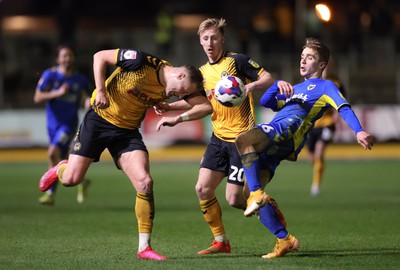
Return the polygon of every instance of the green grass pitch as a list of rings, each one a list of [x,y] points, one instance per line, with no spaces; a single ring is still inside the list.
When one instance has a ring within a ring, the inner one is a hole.
[[[312,199],[309,194],[312,167],[309,163],[302,161],[295,163],[283,162],[278,169],[275,177],[265,190],[276,199],[288,222],[288,230],[298,238],[301,244],[299,251],[274,260],[261,259],[261,255],[272,249],[275,242],[274,238],[255,217],[245,218],[241,211],[229,207],[224,198],[224,184],[218,188],[218,198],[223,210],[225,228],[232,245],[232,253],[207,256],[200,256],[195,253],[211,244],[212,235],[201,214],[194,189],[198,171],[198,163],[152,163],[151,169],[155,184],[156,214],[151,245],[155,250],[168,257],[169,261],[158,262],[135,260],[137,246],[137,225],[134,213],[135,192],[128,179],[109,162],[94,163],[87,174],[92,181],[87,201],[82,205],[76,204],[76,189],[59,186],[55,207],[38,205],[37,199],[41,194],[38,189],[38,180],[47,167],[46,163],[0,163],[0,269],[180,269],[184,270],[193,269],[269,269],[400,269],[400,164],[398,160],[374,160],[346,161],[332,160],[327,162],[326,173],[320,196]]]

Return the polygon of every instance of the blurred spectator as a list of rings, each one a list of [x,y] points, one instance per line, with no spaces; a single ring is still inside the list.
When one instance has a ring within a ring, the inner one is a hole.
[[[90,108],[90,98],[92,90],[92,85],[88,79],[76,69],[76,50],[69,45],[61,45],[57,48],[56,65],[49,68],[43,72],[35,90],[34,99],[35,103],[46,103],[47,130],[49,141],[48,152],[47,152],[49,167],[53,167],[62,160],[67,158],[70,150],[70,144],[77,130],[78,122],[79,121],[78,112],[81,104],[84,103],[86,109]],[[54,205],[56,189],[58,182],[39,198],[39,202],[44,205]],[[86,178],[78,188],[77,201],[81,204],[84,200],[89,182]]]

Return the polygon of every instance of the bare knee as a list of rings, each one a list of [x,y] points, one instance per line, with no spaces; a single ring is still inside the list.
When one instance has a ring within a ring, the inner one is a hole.
[[[153,191],[153,181],[150,175],[149,174],[145,174],[141,176],[140,176],[133,180],[131,178],[131,181],[133,184],[137,192],[141,192],[150,193]]]
[[[62,184],[66,187],[69,187],[78,185],[82,181],[81,179],[73,178],[62,178],[61,180]]]
[[[246,209],[246,204],[247,203],[243,202],[238,203],[240,202],[236,202],[233,204],[229,204],[230,206],[237,209],[244,210]]]
[[[237,195],[227,197],[226,199],[229,206],[240,209],[245,209],[246,203],[246,202],[245,198],[243,194],[235,194]]]
[[[199,173],[198,180],[195,187],[195,190],[199,199],[202,200],[206,200],[211,199],[216,196],[215,191],[221,182],[225,177],[225,173],[217,171],[215,171],[205,168],[200,168]]]
[[[84,174],[82,174],[71,169],[68,169],[68,167],[63,171],[62,175],[59,175],[59,177],[63,185],[67,187],[75,186],[82,182],[84,177]]]
[[[195,187],[196,194],[197,194],[199,198],[208,197],[210,197],[207,195],[209,195],[214,191],[208,186],[203,184],[197,183]]]

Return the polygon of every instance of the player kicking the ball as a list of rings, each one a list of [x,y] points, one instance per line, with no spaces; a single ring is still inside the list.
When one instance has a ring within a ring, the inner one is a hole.
[[[298,249],[300,245],[298,240],[286,230],[279,220],[276,212],[264,190],[266,184],[271,180],[278,165],[285,159],[295,161],[305,143],[305,139],[313,126],[316,120],[320,118],[326,110],[332,107],[337,110],[341,116],[354,131],[358,142],[365,149],[371,149],[373,145],[372,136],[364,131],[346,99],[341,94],[337,86],[331,81],[322,79],[322,73],[328,63],[330,56],[330,50],[318,40],[313,38],[307,38],[301,54],[300,65],[300,74],[306,81],[293,86],[294,92],[289,98],[278,93],[280,92],[289,93],[288,85],[279,81],[275,82],[264,94],[260,101],[261,105],[278,112],[270,122],[258,125],[252,129],[239,135],[235,142],[241,157],[245,174],[250,190],[250,195],[244,215],[249,216],[256,212],[260,215],[260,219],[265,219],[268,228],[278,239],[273,251],[261,257],[267,259],[279,257]]]

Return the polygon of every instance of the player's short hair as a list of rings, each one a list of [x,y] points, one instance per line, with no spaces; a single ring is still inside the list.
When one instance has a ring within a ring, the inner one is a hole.
[[[199,68],[196,67],[192,65],[186,65],[185,68],[187,69],[189,78],[191,81],[191,82],[195,83],[196,87],[199,90],[197,91],[202,91],[203,89],[203,76],[199,69]]]
[[[303,49],[305,48],[309,48],[313,50],[319,55],[321,63],[322,62],[326,62],[324,63],[328,64],[330,57],[330,51],[328,47],[323,43],[319,40],[315,38],[311,37],[307,38],[306,37],[305,44],[303,47]]]
[[[77,52],[75,48],[70,44],[60,44],[56,49],[56,56],[57,58],[59,54],[62,49],[69,49],[76,57]]]
[[[219,19],[215,18],[209,18],[205,20],[200,24],[197,34],[200,36],[205,30],[212,28],[217,28],[224,37],[225,28],[226,24],[226,20],[222,18]]]

